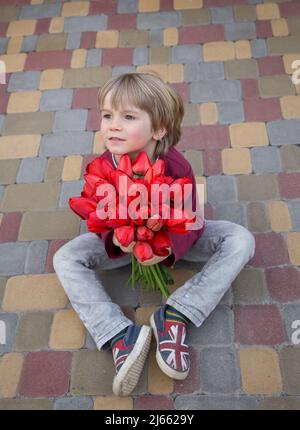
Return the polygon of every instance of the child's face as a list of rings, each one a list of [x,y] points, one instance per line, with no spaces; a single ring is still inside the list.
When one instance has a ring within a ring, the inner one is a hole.
[[[152,129],[151,119],[148,113],[134,106],[124,106],[124,112],[121,108],[114,111],[110,103],[110,93],[108,93],[104,100],[103,107],[101,110],[101,123],[100,130],[104,138],[107,149],[116,156],[120,156],[127,153],[136,154],[141,151],[146,151],[149,157],[152,157],[157,142],[155,139],[157,135]],[[122,140],[113,139],[111,138],[118,138]]]

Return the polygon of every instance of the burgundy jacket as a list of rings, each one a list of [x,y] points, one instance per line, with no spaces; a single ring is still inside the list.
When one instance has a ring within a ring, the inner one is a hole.
[[[192,202],[193,210],[196,211],[196,201],[197,195],[195,178],[190,164],[175,148],[171,147],[165,156],[161,157],[165,162],[165,175],[175,179],[183,177],[189,177],[192,181],[193,185]],[[172,246],[172,254],[162,262],[167,266],[172,266],[177,261],[184,256],[187,252],[200,237],[204,231],[205,225],[205,221],[203,218],[203,226],[198,230],[192,230],[186,234],[169,234]],[[104,241],[106,252],[110,258],[117,258],[126,254],[121,249],[113,244],[112,239],[113,235],[113,231],[106,233],[97,233],[100,238]],[[113,165],[111,152],[107,151],[100,156],[105,158]]]

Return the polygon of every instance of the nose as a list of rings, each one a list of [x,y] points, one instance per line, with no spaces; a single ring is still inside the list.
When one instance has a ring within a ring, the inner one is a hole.
[[[111,121],[110,126],[111,129],[120,129],[121,127],[119,118],[116,116],[114,116]]]

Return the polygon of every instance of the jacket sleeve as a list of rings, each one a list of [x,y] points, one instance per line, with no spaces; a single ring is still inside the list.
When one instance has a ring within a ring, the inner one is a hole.
[[[166,259],[162,262],[167,266],[172,266],[187,253],[190,249],[203,233],[205,226],[205,221],[202,217],[199,221],[201,227],[197,230],[191,230],[189,233],[183,234],[168,233],[170,238],[172,246],[172,254]],[[192,208],[194,212],[196,212],[197,206],[197,194],[196,181],[191,167],[184,176],[190,178],[192,182]]]

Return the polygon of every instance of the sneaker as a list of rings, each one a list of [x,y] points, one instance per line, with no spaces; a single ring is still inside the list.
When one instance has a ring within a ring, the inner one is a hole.
[[[156,357],[157,362],[161,370],[170,377],[175,379],[182,380],[186,378],[189,372],[190,367],[189,346],[185,343],[186,337],[186,324],[182,322],[167,321],[165,315],[166,305],[165,305],[151,315],[150,320],[150,324],[153,329],[157,344]]]
[[[117,342],[112,349],[114,362],[116,370],[116,374],[113,381],[113,391],[116,396],[128,396],[133,390],[137,384],[147,357],[150,348],[152,329],[148,326],[144,326],[130,325],[124,337]]]

